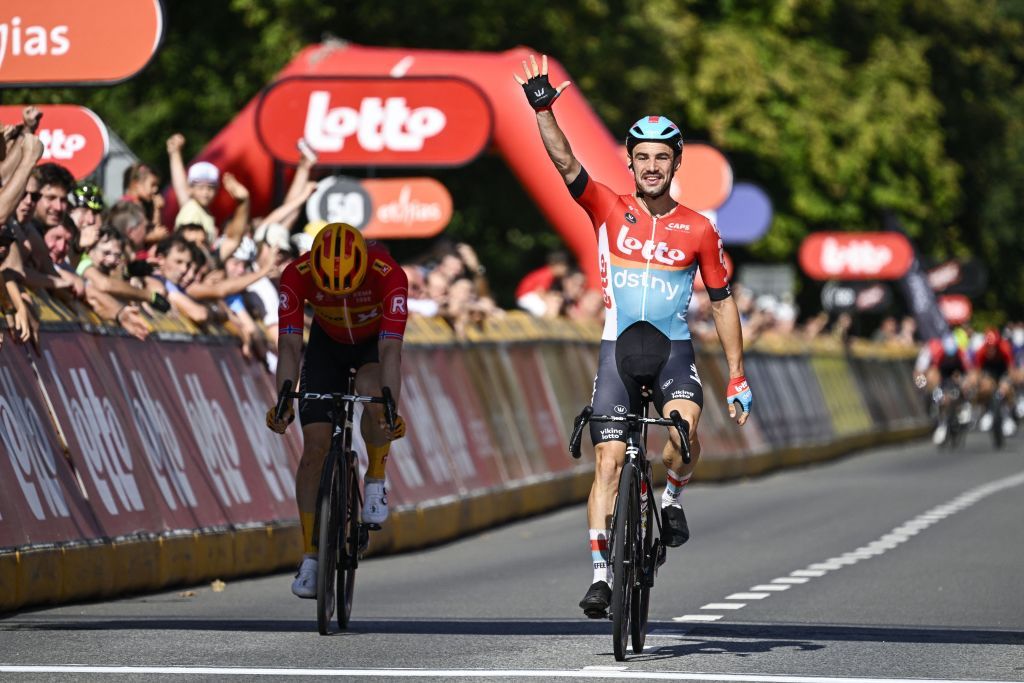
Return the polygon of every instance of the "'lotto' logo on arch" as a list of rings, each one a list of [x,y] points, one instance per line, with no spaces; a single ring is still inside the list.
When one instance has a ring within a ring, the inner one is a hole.
[[[282,79],[268,88],[259,101],[256,118],[258,138],[270,154],[280,162],[295,163],[300,159],[296,141],[303,137],[317,153],[322,164],[337,166],[460,166],[472,161],[484,148],[490,136],[492,121],[490,106],[476,85],[457,78],[438,77],[380,78],[332,78],[299,77]]]

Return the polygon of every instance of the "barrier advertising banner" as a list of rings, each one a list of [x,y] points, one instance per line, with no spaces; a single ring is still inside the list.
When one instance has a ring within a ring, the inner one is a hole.
[[[77,180],[85,178],[95,170],[106,156],[109,148],[109,140],[106,126],[96,114],[84,107],[73,105],[35,105],[42,115],[37,133],[44,146],[44,151],[39,163],[55,162],[67,168]],[[22,120],[23,105],[0,105],[0,122],[9,123]]]
[[[84,499],[59,443],[51,421],[46,403],[25,350],[6,342],[0,349],[0,548],[4,548],[96,537],[103,535]]]
[[[163,10],[159,0],[104,0],[100,4],[89,2],[41,2],[37,0],[4,0],[0,10],[0,85],[49,86],[114,84],[133,76],[146,66],[158,48],[164,32]]]
[[[370,78],[366,77],[290,77],[276,82],[264,91],[257,106],[256,129],[262,145],[277,161],[297,164],[300,155],[295,142],[302,137],[318,153],[320,165],[328,166],[393,166],[414,167],[461,166],[471,161],[482,152],[491,135],[492,119],[490,105],[478,87],[466,80],[453,77]]]

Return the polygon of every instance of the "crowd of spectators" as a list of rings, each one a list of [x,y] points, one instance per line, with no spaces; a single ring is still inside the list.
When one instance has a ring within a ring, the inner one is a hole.
[[[39,324],[33,298],[47,296],[71,308],[85,307],[108,324],[120,326],[137,339],[149,338],[160,315],[173,315],[200,328],[218,324],[239,335],[244,355],[262,359],[273,369],[276,359],[278,295],[275,282],[286,264],[298,254],[290,232],[315,184],[308,179],[316,156],[305,153],[282,205],[264,217],[250,217],[248,191],[238,179],[205,161],[186,168],[181,154],[186,139],[178,133],[167,140],[171,187],[180,209],[166,225],[160,174],[150,164],[135,163],[125,171],[123,196],[110,207],[96,185],[77,182],[67,169],[56,163],[39,163],[44,148],[36,133],[42,115],[29,106],[18,123],[5,125],[0,150],[0,283],[7,326],[16,342],[38,344]],[[235,202],[234,212],[224,225],[219,227],[208,209],[221,186]]]
[[[0,298],[11,335],[16,341],[38,343],[39,326],[32,292],[45,292],[67,305],[84,305],[107,323],[118,325],[140,340],[149,337],[157,314],[175,315],[199,327],[223,323],[240,337],[243,354],[276,366],[278,278],[286,264],[309,248],[322,222],[298,227],[305,203],[316,187],[310,176],[317,162],[316,154],[300,141],[301,161],[281,205],[262,218],[250,216],[249,190],[236,177],[203,160],[186,167],[182,156],[186,138],[176,133],[167,139],[170,190],[180,207],[172,219],[166,215],[161,177],[152,164],[135,163],[124,172],[122,197],[110,207],[97,186],[78,183],[59,163],[39,163],[44,147],[36,135],[41,113],[27,106],[21,122],[5,125],[0,153]],[[459,338],[508,313],[495,303],[484,265],[471,245],[440,239],[429,253],[401,265],[409,280],[409,310],[412,315],[443,318]],[[543,266],[524,275],[514,293],[517,308],[539,318],[563,318],[601,326],[605,310],[602,292],[589,287],[586,278],[565,252],[552,252]],[[799,322],[799,309],[790,298],[755,293],[737,283],[733,285],[746,343],[830,338],[845,342],[851,334],[853,319],[849,313],[812,315]],[[717,339],[709,298],[699,283],[689,304],[688,321],[693,337],[703,344]],[[871,339],[879,343],[912,347],[917,343],[913,317],[885,318]],[[235,208],[224,225],[218,225],[209,208],[221,188],[232,198]]]

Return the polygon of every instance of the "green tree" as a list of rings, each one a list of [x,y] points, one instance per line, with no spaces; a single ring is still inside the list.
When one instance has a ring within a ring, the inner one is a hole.
[[[164,43],[154,62],[132,81],[106,89],[6,92],[5,101],[79,102],[97,111],[144,159],[159,164],[165,159],[164,140],[173,130],[185,132],[193,155],[303,47],[329,34],[368,45],[496,51],[524,44],[559,59],[600,116],[616,135],[641,114],[658,111],[677,119],[689,139],[710,140],[729,156],[737,177],[757,182],[769,190],[777,213],[770,234],[740,257],[789,261],[807,232],[822,229],[876,229],[884,212],[895,211],[923,252],[936,257],[977,256],[990,267],[992,287],[979,304],[1024,316],[1024,241],[1016,237],[1024,212],[1019,188],[1024,184],[1024,39],[1024,9],[1012,0],[581,0],[560,4],[481,0],[450,0],[444,3],[377,2],[332,4],[307,0],[233,0],[226,2],[166,1],[168,25]],[[457,201],[450,236],[474,243],[491,270],[505,304],[516,279],[559,241],[499,162],[486,158],[465,169],[438,173]],[[398,245],[410,254],[422,244]]]

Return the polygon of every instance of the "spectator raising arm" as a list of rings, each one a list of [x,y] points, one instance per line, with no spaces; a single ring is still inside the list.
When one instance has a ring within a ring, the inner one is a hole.
[[[166,144],[169,159],[172,187],[178,202],[179,209],[191,198],[188,189],[187,175],[182,156],[182,149],[187,139],[180,133],[175,133],[168,139]]]
[[[239,245],[248,228],[250,215],[249,202],[249,191],[230,173],[225,173],[223,177],[223,187],[237,203],[235,211],[226,227],[219,245],[219,255],[222,260],[227,259]]]
[[[12,148],[20,148],[17,154],[12,153],[10,157],[17,160],[17,165],[11,172],[11,176],[3,176],[3,186],[0,190],[0,223],[4,223],[13,213],[23,197],[30,173],[43,153],[43,145],[39,138],[26,131],[13,143]]]

